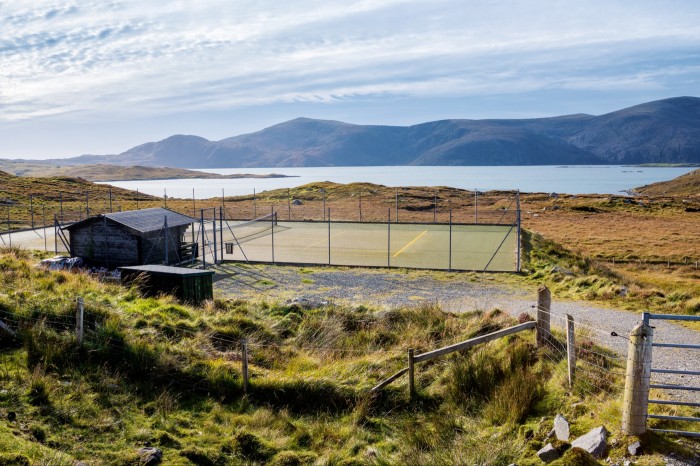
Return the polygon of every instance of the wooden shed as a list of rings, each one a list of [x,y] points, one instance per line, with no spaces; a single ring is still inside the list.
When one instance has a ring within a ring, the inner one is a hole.
[[[176,264],[194,259],[197,255],[196,245],[185,241],[185,232],[194,221],[192,218],[164,208],[151,208],[139,210],[111,213],[95,216],[68,226],[63,229],[69,231],[70,252],[71,256],[82,258],[89,265],[113,268],[124,266],[151,264]]]
[[[182,301],[198,305],[202,300],[213,299],[213,271],[156,265],[144,265],[142,266],[120,267],[122,284],[129,285],[136,281],[145,295],[152,296],[161,293],[173,294]]]

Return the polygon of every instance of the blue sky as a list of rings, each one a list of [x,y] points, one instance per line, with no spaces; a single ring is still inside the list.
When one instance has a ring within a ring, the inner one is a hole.
[[[407,125],[446,118],[525,118],[575,113],[601,114],[651,100],[684,95],[700,96],[700,1],[597,1],[343,0],[264,1],[232,0],[177,1],[173,0],[109,1],[105,0],[0,0],[0,158],[41,158],[118,153],[143,142],[159,140],[174,134],[195,134],[214,140],[250,132],[300,116],[367,124]]]

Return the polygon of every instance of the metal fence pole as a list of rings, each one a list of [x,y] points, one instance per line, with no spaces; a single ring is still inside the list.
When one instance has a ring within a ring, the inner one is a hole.
[[[58,227],[59,225],[56,214],[54,214],[54,244],[55,254],[59,253],[58,252]]]
[[[387,240],[388,238],[387,246],[388,244],[387,253],[387,267],[390,267],[391,265],[390,261],[391,257],[391,210],[389,207],[388,212],[388,222],[387,220],[388,233]]]
[[[192,200],[193,212],[193,216],[195,216],[196,209],[195,196],[195,190],[193,187],[192,192]]]
[[[323,197],[323,221],[325,221],[326,211],[326,194],[325,189],[321,188],[321,190]]]
[[[291,220],[291,196],[289,187],[287,190],[288,204],[288,220],[292,221]]]
[[[475,187],[474,194],[475,208],[474,212],[475,216],[475,223],[478,223],[478,191]]]
[[[257,208],[256,195],[256,191],[254,187],[253,192],[253,200],[254,214],[253,219],[257,218]]]
[[[362,193],[360,190],[359,195],[359,221],[362,222]]]
[[[224,259],[224,230],[223,226],[224,220],[224,209],[223,207],[219,209],[220,229],[220,253],[221,263],[223,263]]]
[[[271,258],[273,264],[275,262],[275,258],[274,251],[275,253],[274,240],[274,206],[271,206],[271,213],[270,217],[271,225]]]
[[[328,208],[328,263],[330,266],[331,262],[331,210],[332,209]]]
[[[204,209],[200,209],[200,229],[202,248],[201,247],[202,253],[202,257],[203,269],[206,270],[206,245],[204,225]]]
[[[109,201],[110,213],[113,212],[112,195],[112,188],[110,185],[109,192]]]
[[[10,207],[8,204],[7,209],[7,226],[8,234],[9,246],[11,249],[12,245],[11,234],[10,213]]]
[[[63,223],[64,219],[63,212],[63,205],[62,192],[59,192],[59,196],[60,210],[61,223]]]
[[[396,218],[395,220],[397,224],[399,221],[399,193],[397,188],[396,193],[396,197],[395,201],[396,205]]]
[[[86,189],[85,193],[86,205],[86,218],[88,218],[90,217],[89,198],[89,193]]]
[[[46,207],[44,204],[42,207],[42,217],[43,231],[44,241],[45,251],[47,251],[47,245],[46,224]]]
[[[521,222],[520,199],[519,189],[516,193],[516,219],[517,225],[516,248],[516,272],[520,272],[521,268]]]
[[[33,195],[31,194],[30,194],[30,205],[31,223],[31,228],[34,229],[35,222],[34,221],[33,199]]]
[[[452,209],[450,206],[449,217],[449,247],[448,270],[452,271]]]
[[[630,435],[640,435],[646,432],[646,423],[648,411],[648,396],[650,387],[653,329],[647,324],[646,321],[639,324],[631,331],[629,340],[623,408],[622,431]]]
[[[567,340],[567,351],[568,373],[569,386],[573,387],[575,379],[576,365],[575,338],[575,331],[574,320],[571,315],[567,314],[566,316],[567,320],[567,326],[566,330]]]
[[[218,262],[218,258],[217,257],[218,253],[217,248],[217,231],[216,212],[216,208],[213,208],[213,214],[212,218],[213,226],[213,262],[215,266]]]
[[[436,223],[437,211],[437,195],[435,192],[434,197],[434,216],[433,223]]]

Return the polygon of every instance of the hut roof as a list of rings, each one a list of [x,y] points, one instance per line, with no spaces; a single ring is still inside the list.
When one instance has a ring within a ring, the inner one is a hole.
[[[64,228],[70,231],[79,226],[96,221],[97,219],[106,218],[114,222],[122,225],[138,233],[148,233],[158,231],[162,229],[166,217],[169,228],[188,225],[196,221],[192,218],[178,213],[168,209],[160,208],[149,208],[145,209],[103,214],[73,224]]]

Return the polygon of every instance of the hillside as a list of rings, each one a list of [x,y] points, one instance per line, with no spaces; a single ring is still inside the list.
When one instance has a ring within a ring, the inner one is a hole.
[[[142,144],[118,155],[104,156],[88,155],[70,159],[46,161],[55,164],[99,163],[202,168],[312,166],[427,165],[505,165],[584,164],[687,163],[700,163],[700,97],[679,97],[646,103],[600,116],[576,115],[520,120],[444,120],[409,126],[356,125],[342,122],[301,118],[278,124],[254,133],[213,141],[197,136],[175,135],[161,141]]]
[[[251,178],[277,178],[286,177],[286,175],[276,174],[236,174],[224,175],[178,168],[110,165],[106,164],[82,165],[56,165],[41,163],[16,162],[0,160],[0,169],[18,176],[29,177],[73,177],[95,182],[100,181],[146,180],[169,179],[228,179]]]
[[[643,186],[635,189],[638,193],[650,196],[687,196],[700,197],[700,169],[698,169],[669,181],[665,181]]]

